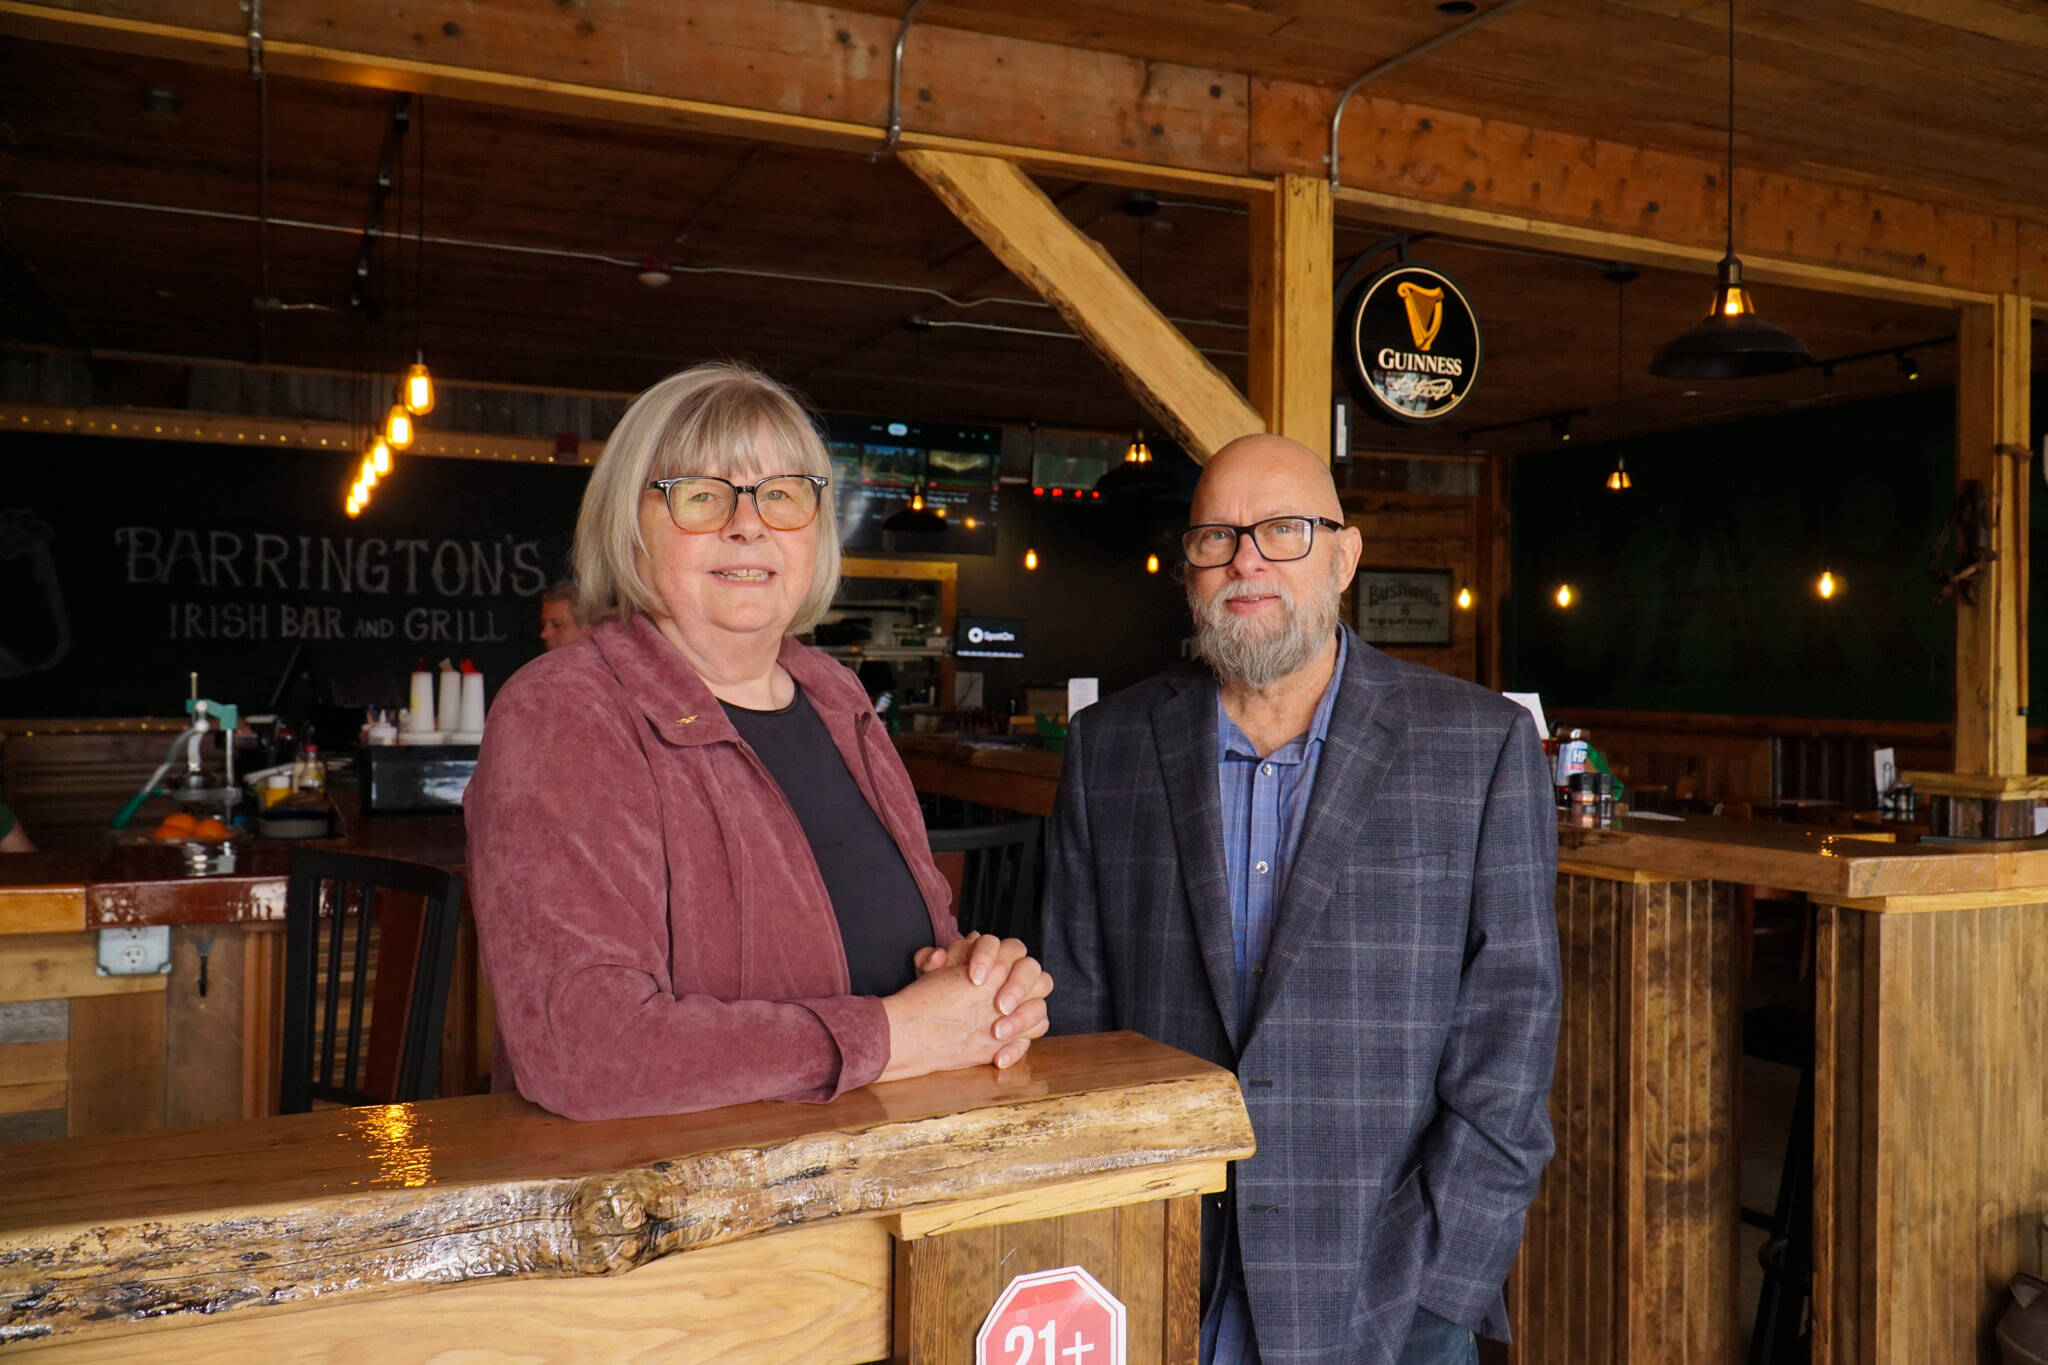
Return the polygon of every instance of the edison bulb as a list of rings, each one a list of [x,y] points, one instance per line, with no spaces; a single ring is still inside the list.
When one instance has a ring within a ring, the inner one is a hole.
[[[1555,593],[1555,603],[1561,608],[1568,608],[1574,600],[1574,592],[1569,584],[1560,584]]]
[[[1820,597],[1824,599],[1831,599],[1837,591],[1837,584],[1830,571],[1824,571],[1817,582],[1816,589]]]
[[[411,416],[402,403],[394,403],[389,411],[383,435],[390,448],[395,451],[403,451],[412,444],[414,437],[414,426]]]
[[[404,380],[404,394],[403,405],[414,416],[423,416],[434,410],[435,396],[431,377],[422,356],[407,370]]]
[[[1469,587],[1461,587],[1456,598],[1456,604],[1460,610],[1471,610],[1473,598]]]
[[[1145,566],[1147,574],[1157,574],[1160,570],[1160,559],[1156,553],[1148,553]]]
[[[1039,566],[1039,557],[1035,547],[1027,548],[1023,563],[1026,570],[1036,570]]]
[[[389,473],[393,463],[391,449],[385,440],[379,438],[373,444],[369,452],[369,460],[376,473],[380,476]]]

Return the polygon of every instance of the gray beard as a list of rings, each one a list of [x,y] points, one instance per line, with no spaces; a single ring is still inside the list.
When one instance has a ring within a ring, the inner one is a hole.
[[[1330,641],[1337,627],[1339,604],[1334,568],[1328,591],[1316,592],[1298,608],[1293,595],[1284,585],[1257,587],[1247,584],[1230,585],[1204,603],[1189,591],[1190,608],[1195,620],[1197,653],[1224,682],[1261,692],[1309,664]],[[1263,595],[1269,592],[1279,597],[1283,614],[1277,627],[1231,615],[1224,604],[1234,595]]]

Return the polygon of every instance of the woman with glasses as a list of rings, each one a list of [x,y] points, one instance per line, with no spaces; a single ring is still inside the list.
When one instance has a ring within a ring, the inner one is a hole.
[[[575,1119],[677,1112],[766,1098],[824,1100],[869,1082],[980,1064],[1013,1065],[1044,1030],[1050,981],[1016,940],[960,939],[907,774],[853,673],[792,638],[824,615],[837,588],[839,557],[828,453],[802,406],[781,386],[745,366],[712,362],[673,376],[639,396],[619,422],[585,491],[573,553],[584,619],[601,620],[590,639],[529,663],[499,692],[465,801],[473,895],[483,965],[497,1002],[500,1035],[492,1082]]]

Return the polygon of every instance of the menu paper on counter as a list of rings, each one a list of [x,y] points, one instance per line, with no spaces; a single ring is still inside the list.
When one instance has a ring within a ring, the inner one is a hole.
[[[1550,737],[1550,733],[1539,695],[1535,693],[1502,692],[1505,698],[1522,706],[1530,712],[1536,726],[1539,739],[1546,739]]]

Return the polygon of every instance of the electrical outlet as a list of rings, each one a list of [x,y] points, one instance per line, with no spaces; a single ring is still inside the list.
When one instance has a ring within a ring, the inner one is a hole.
[[[109,929],[100,930],[97,966],[98,976],[114,976],[164,974],[170,971],[171,946],[169,925]]]

